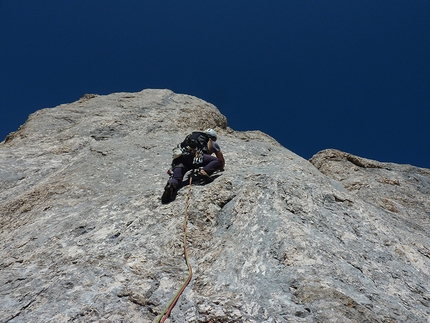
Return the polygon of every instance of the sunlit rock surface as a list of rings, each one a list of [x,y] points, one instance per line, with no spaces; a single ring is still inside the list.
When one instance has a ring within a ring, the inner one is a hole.
[[[227,120],[213,105],[192,96],[176,94],[168,90],[146,90],[136,93],[116,93],[106,96],[86,95],[77,102],[35,112],[20,129],[8,136],[0,147],[0,322],[154,322],[188,276],[183,256],[183,225],[187,187],[180,190],[176,200],[166,206],[160,203],[171,159],[171,150],[189,131],[211,127],[217,130],[226,161],[226,170],[209,185],[192,187],[189,211],[188,252],[195,275],[171,313],[170,322],[428,322],[430,301],[430,170],[411,166],[377,162],[334,150],[325,150],[315,155],[309,162],[283,147],[272,138],[258,131],[237,132],[227,127]]]

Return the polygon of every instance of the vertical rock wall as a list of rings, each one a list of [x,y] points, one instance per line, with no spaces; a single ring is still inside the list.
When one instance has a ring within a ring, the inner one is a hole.
[[[429,209],[430,170],[401,165],[379,163],[333,150],[323,151],[307,161],[281,146],[272,138],[258,131],[237,132],[227,127],[227,120],[213,105],[192,96],[176,94],[168,90],[146,90],[136,93],[117,93],[105,96],[87,95],[76,102],[38,111],[17,131],[9,135],[0,147],[0,322],[154,322],[187,277],[187,270],[181,251],[186,189],[180,190],[175,201],[164,206],[159,201],[167,178],[166,171],[170,164],[171,150],[189,131],[211,127],[219,132],[219,142],[226,158],[226,170],[209,185],[192,187],[188,229],[188,249],[195,275],[172,312],[171,322],[426,322],[430,314],[429,270],[430,266]]]

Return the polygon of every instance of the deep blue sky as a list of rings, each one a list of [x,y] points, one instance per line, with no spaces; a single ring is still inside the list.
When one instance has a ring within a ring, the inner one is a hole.
[[[274,0],[270,1],[236,0],[197,1],[129,0],[20,1],[5,0],[0,2],[0,110],[0,142],[10,132],[15,130],[36,110],[78,100],[85,93],[107,94],[120,91],[135,92],[147,88],[168,88],[175,92],[193,95],[215,104],[228,119],[229,125],[236,130],[260,130],[272,136],[287,148],[307,159],[320,150],[334,148],[368,158],[430,168],[430,0],[337,0]]]

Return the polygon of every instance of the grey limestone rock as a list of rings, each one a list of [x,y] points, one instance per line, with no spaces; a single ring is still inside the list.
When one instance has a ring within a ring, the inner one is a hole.
[[[7,137],[0,145],[0,322],[154,322],[186,279],[187,271],[183,256],[183,227],[187,187],[180,190],[175,201],[164,206],[160,202],[171,159],[171,150],[189,131],[211,127],[217,130],[226,161],[226,169],[211,184],[191,187],[188,229],[188,252],[194,271],[193,278],[171,313],[170,322],[425,322],[430,315],[430,250],[429,221],[430,170],[410,166],[376,162],[334,150],[322,151],[307,161],[282,146],[269,136],[258,131],[238,132],[228,127],[226,118],[213,105],[192,96],[176,94],[168,90],[145,90],[137,93],[116,93],[104,96],[86,95],[78,101],[35,112],[21,128]]]

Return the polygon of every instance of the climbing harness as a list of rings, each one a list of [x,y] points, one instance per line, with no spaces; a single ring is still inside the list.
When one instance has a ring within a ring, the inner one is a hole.
[[[184,252],[184,256],[188,269],[189,274],[186,281],[183,284],[172,300],[159,317],[156,322],[159,323],[163,323],[170,315],[170,313],[174,307],[180,296],[183,292],[191,280],[192,276],[192,268],[189,262],[187,248],[187,230],[188,216],[189,202],[191,193],[192,179],[193,176],[190,176],[188,193],[187,193],[185,210],[185,214],[183,226],[183,231],[184,233],[183,238]]]

